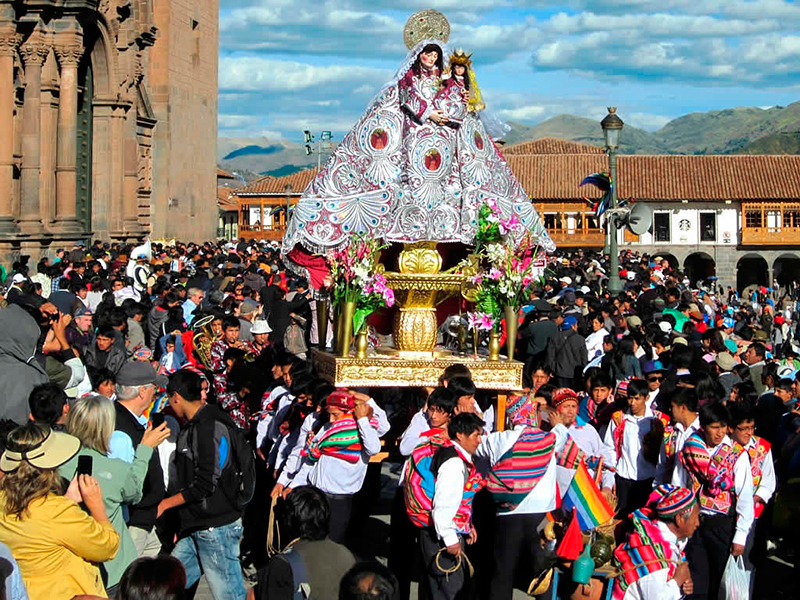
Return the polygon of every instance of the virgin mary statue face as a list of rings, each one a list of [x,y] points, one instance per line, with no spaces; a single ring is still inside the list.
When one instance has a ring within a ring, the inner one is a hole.
[[[432,50],[428,52],[424,52],[420,54],[420,61],[423,67],[427,69],[430,69],[434,67],[438,58],[439,54],[436,50]]]

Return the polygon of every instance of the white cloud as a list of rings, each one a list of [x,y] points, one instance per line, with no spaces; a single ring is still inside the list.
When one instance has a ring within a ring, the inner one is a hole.
[[[276,93],[299,92],[313,87],[330,86],[376,79],[384,81],[392,77],[389,71],[367,67],[338,65],[322,66],[315,66],[298,62],[269,59],[258,57],[225,57],[220,59],[219,68],[219,89],[252,92],[272,92]]]
[[[511,109],[504,109],[500,111],[500,115],[505,119],[517,121],[528,121],[537,120],[543,116],[547,112],[547,108],[543,106],[530,105]]]

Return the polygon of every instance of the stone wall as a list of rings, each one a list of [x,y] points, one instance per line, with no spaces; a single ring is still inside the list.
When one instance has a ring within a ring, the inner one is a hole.
[[[154,46],[150,59],[151,102],[158,123],[153,140],[153,187],[150,219],[153,238],[201,241],[215,239],[218,216],[216,178],[217,94],[218,60],[218,0],[154,0],[154,21],[160,32],[164,43]]]

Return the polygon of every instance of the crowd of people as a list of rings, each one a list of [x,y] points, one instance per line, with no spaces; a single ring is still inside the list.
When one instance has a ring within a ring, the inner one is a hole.
[[[275,245],[241,241],[234,243],[128,245],[80,242],[33,267],[23,260],[0,269],[5,286],[0,314],[1,457],[0,463],[0,569],[8,598],[191,598],[203,574],[215,599],[352,598],[409,598],[416,579],[420,599],[486,598],[508,600],[555,565],[568,569],[554,547],[571,520],[561,504],[579,470],[585,467],[615,513],[610,585],[616,599],[717,598],[730,557],[741,558],[752,588],[770,589],[758,576],[768,554],[796,557],[798,525],[795,508],[800,488],[800,345],[797,285],[736,291],[718,289],[714,281],[691,282],[667,260],[625,252],[622,257],[624,288],[618,295],[608,292],[608,257],[581,251],[551,255],[544,280],[520,311],[516,359],[525,364],[523,383],[499,412],[495,392],[476,389],[467,365],[453,364],[434,388],[336,389],[319,375],[309,349],[329,342],[317,339],[317,308],[306,280],[286,270]],[[385,566],[373,558],[386,535],[368,521],[386,487],[394,487]],[[563,577],[559,597],[586,591]],[[379,453],[397,467],[382,470]]]

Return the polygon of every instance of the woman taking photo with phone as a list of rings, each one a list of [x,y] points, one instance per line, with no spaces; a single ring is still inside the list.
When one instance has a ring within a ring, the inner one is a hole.
[[[111,598],[114,594],[125,568],[137,558],[136,550],[124,519],[122,505],[138,503],[142,497],[144,481],[153,450],[169,436],[169,429],[163,424],[156,429],[148,428],[135,452],[133,463],[107,457],[112,435],[115,429],[116,414],[112,401],[98,394],[92,394],[75,401],[68,414],[66,425],[68,433],[80,439],[81,449],[76,455],[60,468],[63,478],[70,479],[76,474],[91,468],[91,474],[100,481],[105,509],[114,528],[120,536],[120,549],[113,559],[102,565],[105,574],[106,588]]]
[[[70,598],[78,594],[105,594],[100,568],[92,564],[110,560],[117,553],[120,538],[108,518],[100,485],[94,477],[85,475],[73,479],[66,492],[58,468],[78,453],[81,443],[71,435],[55,432],[33,421],[10,432],[6,444],[6,449],[0,458],[0,470],[4,471],[0,484],[0,540],[10,548],[19,566],[30,600],[53,600],[57,598]],[[78,506],[81,502],[86,506],[87,514]]]

